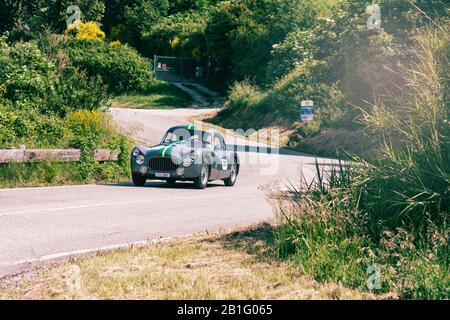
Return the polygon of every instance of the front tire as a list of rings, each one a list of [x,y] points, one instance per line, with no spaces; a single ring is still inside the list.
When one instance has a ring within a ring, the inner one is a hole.
[[[235,161],[234,161],[231,167],[231,173],[230,177],[227,178],[223,180],[226,187],[227,186],[231,187],[235,184],[237,176],[237,166]]]
[[[148,179],[144,176],[143,176],[136,174],[133,173],[132,175],[132,179],[135,186],[140,187],[144,186],[147,180]]]
[[[200,176],[194,179],[194,182],[195,188],[200,189],[204,189],[208,186],[207,185],[209,178],[209,167],[207,164],[203,164],[201,169]]]

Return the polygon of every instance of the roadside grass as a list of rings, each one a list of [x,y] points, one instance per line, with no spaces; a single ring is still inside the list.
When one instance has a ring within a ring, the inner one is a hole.
[[[381,298],[371,294],[349,289],[333,283],[318,283],[288,263],[274,259],[273,243],[274,239],[273,227],[267,223],[250,229],[243,229],[230,233],[199,234],[193,237],[174,241],[99,253],[94,256],[79,258],[39,269],[34,273],[20,275],[0,282],[0,299],[368,299]]]
[[[117,108],[155,109],[166,109],[187,108],[192,105],[192,99],[190,95],[174,86],[168,83],[162,82],[157,82],[147,93],[132,93],[115,97],[111,101],[111,106]]]
[[[349,288],[364,290],[371,284],[374,294],[387,294],[404,299],[448,299],[450,295],[450,276],[449,261],[450,253],[448,242],[449,228],[445,225],[435,225],[424,232],[408,230],[406,223],[394,226],[390,225],[383,221],[370,221],[369,214],[359,208],[360,193],[357,189],[354,174],[361,176],[363,180],[367,174],[357,169],[352,173],[342,167],[323,172],[318,165],[317,180],[313,183],[303,182],[298,186],[291,186],[290,190],[291,196],[280,195],[276,205],[279,215],[279,224],[275,231],[275,249],[277,258],[298,267],[303,273],[311,275],[315,280],[321,283],[333,282],[342,284]],[[372,234],[375,228],[380,229],[376,235]]]
[[[129,181],[130,177],[128,166],[119,165],[113,162],[97,163],[91,163],[86,170],[86,164],[82,163],[70,162],[64,163],[43,161],[36,163],[16,163],[0,164],[0,188],[13,188],[32,187],[51,186],[72,185],[96,183],[111,183]],[[89,170],[88,177],[85,176],[88,169]]]
[[[133,146],[131,140],[119,133],[116,125],[113,121],[112,117],[105,112],[101,111],[77,110],[62,120],[67,128],[63,128],[58,136],[47,124],[48,133],[39,134],[35,132],[26,140],[22,139],[13,142],[11,146],[15,146],[25,143],[28,149],[38,148],[51,149],[56,148],[61,149],[74,148],[81,150],[81,156],[78,162],[41,161],[29,163],[0,163],[0,188],[10,188],[67,185],[129,181],[130,177],[129,155]],[[107,149],[119,151],[118,161],[96,162],[92,154],[94,149]],[[54,141],[47,137],[52,135],[59,137]]]

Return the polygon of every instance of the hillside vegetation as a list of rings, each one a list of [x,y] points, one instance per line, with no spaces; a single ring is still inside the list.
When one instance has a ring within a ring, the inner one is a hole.
[[[317,167],[317,181],[291,186],[290,192],[280,197],[290,205],[280,210],[278,225],[274,227],[275,241],[270,244],[275,253],[271,258],[285,261],[321,282],[334,282],[376,293],[393,292],[401,298],[422,299],[448,299],[450,284],[449,208],[450,204],[450,87],[450,8],[446,0],[376,0],[381,9],[381,28],[367,28],[369,0],[316,1],[300,0],[147,0],[75,1],[82,11],[80,29],[66,26],[68,0],[49,0],[6,2],[0,10],[0,32],[8,31],[0,39],[0,147],[16,146],[22,142],[30,146],[78,147],[83,150],[83,161],[68,168],[80,182],[97,178],[120,179],[127,169],[125,156],[116,164],[95,164],[88,153],[95,147],[120,148],[126,156],[127,141],[117,133],[104,111],[111,96],[119,96],[148,102],[141,96],[155,94],[158,83],[152,76],[150,59],[155,55],[172,55],[207,60],[210,71],[206,83],[227,95],[225,107],[209,121],[230,128],[255,129],[278,126],[290,134],[288,146],[305,151],[343,157],[350,161],[333,168]],[[64,180],[64,169],[52,164],[0,166],[0,181],[21,181],[42,173],[38,180],[47,181]],[[302,122],[298,119],[301,100],[313,100],[316,108],[315,121]]]
[[[133,48],[116,42],[107,42],[99,26],[92,22],[80,22],[82,27],[74,32],[69,26],[64,35],[45,32],[34,39],[13,40],[11,35],[7,33],[0,38],[0,148],[16,148],[23,143],[29,148],[76,148],[82,151],[81,161],[77,163],[50,163],[46,162],[27,164],[0,164],[0,186],[27,186],[52,184],[79,183],[94,181],[115,181],[129,178],[128,158],[130,142],[118,132],[107,111],[109,98],[114,94],[149,90],[156,83],[151,72],[149,61],[144,58]],[[105,148],[120,151],[119,161],[100,164],[93,160],[93,151],[98,148]]]

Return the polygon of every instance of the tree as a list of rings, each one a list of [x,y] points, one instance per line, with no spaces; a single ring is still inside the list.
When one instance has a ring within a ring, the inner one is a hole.
[[[105,15],[102,21],[103,23],[105,32],[111,37],[124,43],[127,43],[140,49],[141,45],[140,41],[143,33],[147,31],[159,20],[166,16],[169,8],[169,0],[110,0],[107,4]]]
[[[205,33],[209,55],[220,62],[230,73],[230,80],[241,80],[247,77],[255,78],[258,83],[264,83],[266,66],[270,60],[270,53],[273,45],[282,41],[288,33],[294,30],[309,28],[313,24],[316,13],[315,7],[308,1],[302,0],[285,1],[281,0],[237,0],[219,3],[217,9],[213,12],[206,29]]]
[[[67,21],[73,13],[68,13],[67,10],[70,5],[75,5],[79,7],[81,20],[99,22],[103,16],[105,5],[104,1],[100,0],[53,0],[49,1],[43,0],[30,1],[24,0],[0,0],[0,32],[13,31],[17,38],[26,37],[32,37],[37,35],[47,28],[49,28],[58,33],[62,33],[67,28]]]

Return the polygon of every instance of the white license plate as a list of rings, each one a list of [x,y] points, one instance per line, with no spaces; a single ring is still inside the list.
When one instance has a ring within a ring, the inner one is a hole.
[[[155,173],[156,178],[157,177],[166,178],[170,178],[170,173],[157,173],[159,172]]]

